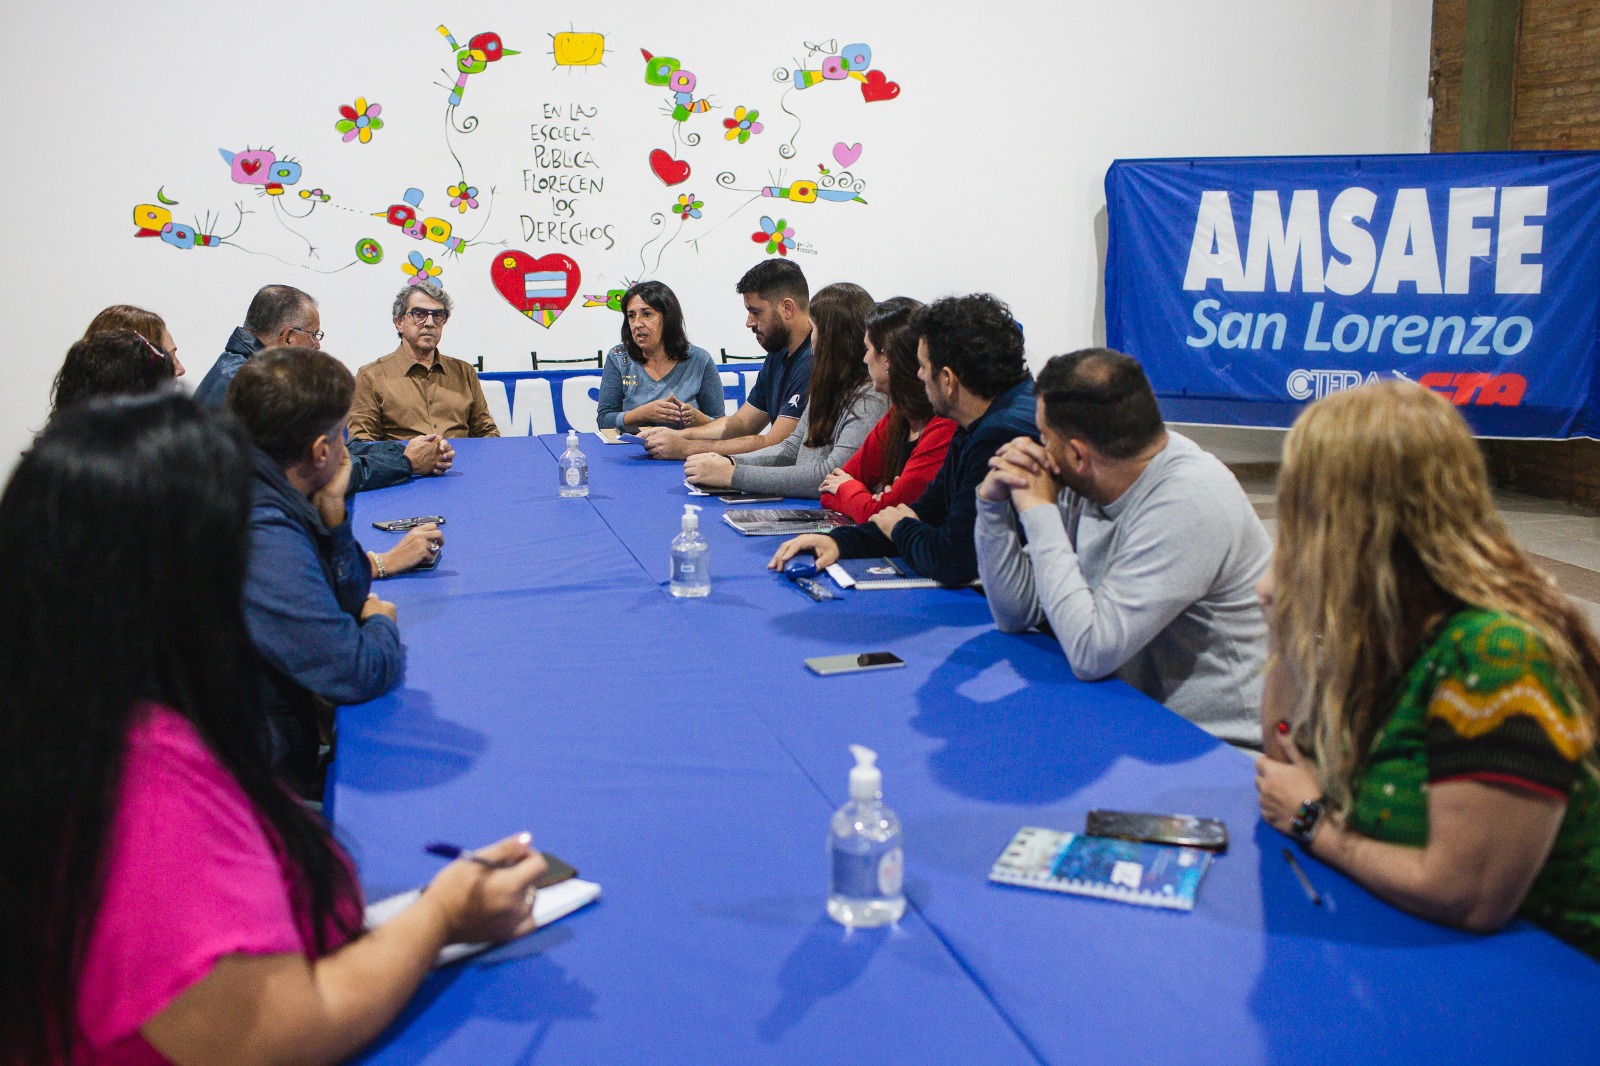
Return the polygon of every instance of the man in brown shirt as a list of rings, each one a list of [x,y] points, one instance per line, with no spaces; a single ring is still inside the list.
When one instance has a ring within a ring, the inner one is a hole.
[[[446,437],[499,437],[498,427],[488,409],[474,366],[443,354],[437,350],[453,305],[451,297],[434,282],[403,287],[394,301],[394,322],[401,342],[395,351],[359,369],[349,427],[351,438],[366,440],[402,440],[431,435]]]

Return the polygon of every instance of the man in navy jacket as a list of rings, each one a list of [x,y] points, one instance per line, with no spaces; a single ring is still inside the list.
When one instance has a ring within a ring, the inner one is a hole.
[[[344,434],[355,387],[351,372],[331,356],[306,348],[273,348],[251,358],[239,368],[228,391],[228,406],[246,427],[255,445],[250,557],[244,592],[245,619],[258,659],[264,711],[263,741],[279,775],[304,796],[320,795],[319,747],[332,705],[361,703],[388,692],[403,676],[404,654],[393,605],[370,593],[372,570],[369,558],[353,537],[346,493],[351,467]]]
[[[233,378],[248,361],[267,347],[300,345],[318,350],[323,336],[317,302],[304,291],[286,285],[268,285],[256,292],[246,313],[244,324],[232,332],[223,351],[195,390],[195,400],[214,409],[222,406]],[[443,474],[453,462],[453,448],[435,433],[412,441],[349,441],[353,469],[349,487],[351,493],[406,483],[413,474]]]
[[[975,489],[988,473],[990,457],[1017,436],[1036,437],[1035,406],[1021,331],[1004,303],[988,293],[942,299],[915,312],[909,325],[918,336],[919,373],[935,413],[959,423],[938,474],[913,506],[897,505],[874,514],[868,523],[838,528],[826,535],[805,535],[786,541],[769,564],[775,570],[798,552],[814,553],[819,568],[845,557],[900,556],[917,572],[950,587],[969,584],[979,576],[973,536],[976,516]]]

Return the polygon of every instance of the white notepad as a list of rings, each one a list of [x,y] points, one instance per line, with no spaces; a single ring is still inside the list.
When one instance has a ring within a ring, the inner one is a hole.
[[[601,884],[576,878],[570,879],[537,891],[534,910],[538,929],[543,927],[598,899],[601,894]],[[418,898],[422,891],[418,888],[369,904],[365,911],[365,927],[369,930],[377,928],[397,915]],[[435,967],[447,965],[498,945],[488,943],[446,945],[440,952],[434,963]]]

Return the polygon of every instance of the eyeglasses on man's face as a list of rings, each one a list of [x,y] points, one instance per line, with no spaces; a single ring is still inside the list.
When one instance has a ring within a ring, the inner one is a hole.
[[[295,326],[289,328],[289,332],[299,332],[311,337],[316,342],[320,344],[325,335],[324,331],[318,330],[311,330],[304,327]]]
[[[419,325],[425,324],[431,319],[441,324],[448,320],[450,313],[447,309],[441,308],[430,309],[418,308],[413,308],[404,313],[415,323]]]

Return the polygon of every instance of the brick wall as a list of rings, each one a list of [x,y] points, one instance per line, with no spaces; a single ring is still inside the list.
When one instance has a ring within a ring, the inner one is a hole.
[[[1515,59],[1510,147],[1519,150],[1560,149],[1600,149],[1600,4],[1593,0],[1522,0]],[[1583,440],[1558,442],[1484,441],[1484,450],[1494,482],[1501,487],[1600,507],[1600,442]],[[1460,150],[1460,97],[1467,0],[1435,0],[1430,86],[1434,103],[1433,152]]]

